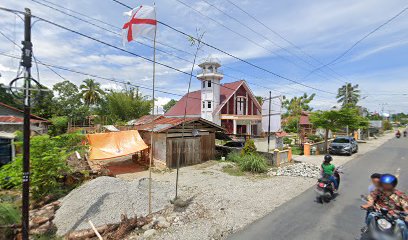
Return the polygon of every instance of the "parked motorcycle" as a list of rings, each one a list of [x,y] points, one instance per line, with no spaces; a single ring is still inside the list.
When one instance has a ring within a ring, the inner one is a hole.
[[[327,203],[331,201],[335,196],[336,194],[334,191],[334,185],[329,179],[330,175],[325,174],[320,178],[318,180],[317,185],[315,190],[317,194],[317,202],[321,203],[325,202]],[[334,174],[333,174],[337,181],[338,185],[339,187],[340,185],[340,173],[342,173],[341,169],[337,167],[334,171]]]
[[[369,212],[375,215],[367,225],[367,229],[364,233],[369,239],[380,240],[404,240],[408,239],[408,236],[403,236],[402,230],[395,221],[399,219],[404,220],[406,214],[403,212],[396,212],[396,215],[390,215],[388,209],[384,208],[378,210],[370,209]]]

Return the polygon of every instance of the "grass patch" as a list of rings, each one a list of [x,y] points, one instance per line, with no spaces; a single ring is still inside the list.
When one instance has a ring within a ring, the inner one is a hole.
[[[298,146],[293,146],[291,147],[292,149],[292,154],[295,155],[303,155],[303,150]]]
[[[241,170],[239,166],[233,165],[227,165],[225,166],[224,166],[222,170],[226,173],[233,176],[242,176],[246,174]]]
[[[268,168],[268,166],[266,162],[264,157],[260,155],[256,154],[249,154],[243,156],[242,159],[239,164],[240,168],[242,171],[246,171],[254,173],[262,173],[267,172]]]
[[[20,212],[17,206],[11,203],[0,203],[0,225],[18,224],[20,221],[21,217]]]

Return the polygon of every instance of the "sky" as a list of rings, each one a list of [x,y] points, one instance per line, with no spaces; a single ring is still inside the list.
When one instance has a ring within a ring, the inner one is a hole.
[[[311,1],[293,0],[282,1],[272,0],[157,0],[157,20],[191,35],[203,34],[203,41],[245,61],[238,60],[207,46],[203,46],[198,53],[197,62],[210,57],[220,60],[225,75],[222,83],[245,79],[256,96],[268,97],[270,90],[274,96],[283,95],[289,97],[317,93],[311,105],[316,109],[329,109],[337,104],[335,94],[338,88],[346,82],[359,85],[362,97],[360,104],[371,111],[408,112],[408,10],[362,41],[340,59],[332,64],[323,66],[342,54],[360,39],[407,7],[406,1],[398,0],[389,1],[371,0],[315,0]],[[140,86],[143,94],[152,97],[152,63],[136,56],[107,46],[42,21],[37,21],[32,28],[33,53],[39,61],[103,77],[104,79],[93,77],[102,84],[103,89],[122,89],[126,82]],[[33,14],[123,49],[120,29],[127,20],[123,13],[129,9],[111,0],[49,0],[40,2],[58,9],[63,13],[54,10],[30,0],[0,0],[0,7],[23,11],[28,6]],[[191,46],[186,36],[159,23],[157,31],[156,61],[185,72],[181,73],[161,65],[156,65],[156,90],[157,104],[161,106],[171,99],[178,99],[187,92],[190,71],[194,58],[195,46]],[[8,84],[17,74],[19,60],[1,55],[5,54],[19,56],[21,50],[0,34],[0,83]],[[19,45],[23,37],[23,21],[14,14],[0,11],[0,31]],[[40,83],[49,87],[66,79],[79,85],[87,76],[58,69],[54,69],[60,76],[39,64]],[[126,50],[149,59],[153,59],[152,40],[140,38],[126,46]],[[140,1],[120,0],[133,8],[139,5],[153,5],[153,1]],[[191,91],[200,89],[199,80],[193,77]],[[64,12],[85,19],[88,23],[66,16]],[[34,78],[38,78],[36,66],[32,70]],[[97,19],[93,20],[79,15],[75,12]],[[194,74],[200,69],[195,65]],[[116,82],[105,80],[113,78]],[[250,14],[252,18],[240,9]]]

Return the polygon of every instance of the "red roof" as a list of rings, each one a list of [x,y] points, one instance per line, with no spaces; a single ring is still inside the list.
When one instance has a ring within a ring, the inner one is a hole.
[[[307,113],[302,113],[300,117],[299,124],[302,125],[311,125],[310,121],[309,120],[309,114]]]
[[[25,120],[21,117],[11,116],[0,116],[0,123],[23,123],[24,121]],[[34,119],[30,119],[30,122],[32,123],[45,122],[43,121]]]
[[[285,131],[280,131],[282,132],[276,132],[276,137],[284,137],[288,135]]]
[[[19,112],[23,113],[25,112],[21,110],[14,107],[8,105],[1,102],[0,101],[0,105]],[[40,117],[33,114],[31,114],[31,119],[36,119],[41,121],[39,122],[50,122],[47,119],[43,118]]]
[[[182,97],[170,110],[165,113],[165,116],[183,116],[185,112],[186,102],[188,98],[187,110],[186,113],[189,116],[196,115],[201,116],[201,90],[197,90],[199,91],[190,92],[187,99],[187,94]],[[222,84],[220,90],[220,103],[219,107],[223,106],[225,101],[227,101],[241,85],[245,81],[241,80],[235,82]],[[216,112],[219,109],[215,109]]]
[[[128,125],[136,125],[134,126],[150,123],[155,120],[159,118],[164,118],[164,116],[162,115],[145,115],[135,120],[132,120],[128,122]]]
[[[162,117],[164,118],[159,118],[154,121],[153,122],[142,125],[136,126],[136,130],[141,130],[157,132],[161,132],[182,124],[183,122],[187,123],[191,122],[200,121],[217,128],[220,130],[224,130],[221,127],[213,123],[199,117],[188,117],[184,119],[185,118],[166,117]]]

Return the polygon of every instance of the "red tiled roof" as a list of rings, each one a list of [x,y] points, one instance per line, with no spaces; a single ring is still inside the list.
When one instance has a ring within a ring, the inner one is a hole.
[[[1,105],[8,108],[13,110],[16,111],[23,113],[25,112],[21,110],[14,107],[8,105],[1,102],[0,101],[0,105]],[[33,114],[31,114],[31,118],[34,119],[32,118],[39,120],[43,122],[50,122],[47,119],[43,118],[40,117]]]
[[[300,117],[299,124],[302,125],[309,125],[311,124],[309,120],[309,115],[303,115],[303,113]]]
[[[170,110],[165,113],[165,116],[183,116],[184,114],[187,99],[188,99],[187,109],[186,114],[189,116],[196,115],[201,116],[201,90],[190,92],[187,98],[187,94],[182,97]],[[222,106],[224,101],[229,99],[244,81],[240,80],[235,82],[222,84],[220,88],[220,102],[221,102],[220,106]],[[214,110],[217,111],[217,109]]]
[[[284,137],[288,135],[285,131],[280,131],[282,132],[276,132],[276,137]]]
[[[23,123],[24,119],[20,117],[12,116],[0,116],[0,123]],[[32,123],[45,122],[43,121],[34,119],[30,119],[30,122]]]

